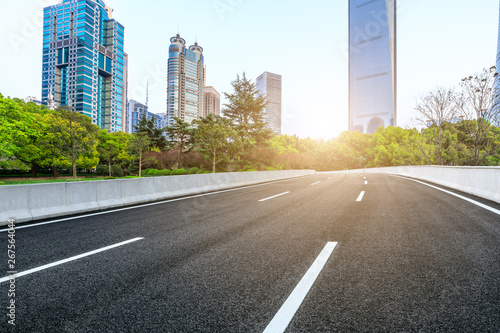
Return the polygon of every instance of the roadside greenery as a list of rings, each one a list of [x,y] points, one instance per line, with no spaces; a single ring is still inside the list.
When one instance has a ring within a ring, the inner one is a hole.
[[[91,119],[64,107],[54,110],[15,98],[0,97],[0,175],[6,176],[30,172],[33,177],[51,172],[56,179],[59,172],[72,174],[74,180],[82,171],[108,177],[119,177],[133,175],[149,177],[235,171],[298,169],[334,170],[405,165],[467,165],[500,166],[500,106],[495,103],[497,93],[493,86],[498,73],[492,68],[464,79],[457,90],[440,88],[422,96],[417,102],[415,109],[418,127],[405,129],[398,127],[379,128],[375,133],[343,132],[336,138],[326,141],[287,135],[275,135],[266,126],[264,118],[265,98],[257,94],[255,85],[243,75],[231,83],[235,92],[225,95],[228,102],[223,109],[223,116],[209,115],[190,124],[177,117],[173,126],[162,129],[154,128],[154,120],[141,119],[133,135],[123,132],[109,133],[92,124]]]

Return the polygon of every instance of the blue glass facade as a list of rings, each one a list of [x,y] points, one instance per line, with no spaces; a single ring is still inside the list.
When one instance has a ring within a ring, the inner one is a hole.
[[[364,133],[374,133],[379,126],[397,126],[397,92],[396,39],[396,0],[349,0],[349,130]]]
[[[168,126],[174,125],[174,116],[184,120],[190,123],[195,119],[203,115],[203,91],[205,84],[205,71],[203,49],[196,43],[188,48],[186,46],[186,42],[178,34],[170,39],[171,43],[169,48],[168,71],[167,106],[167,118]]]
[[[60,4],[44,8],[42,87],[42,102],[46,104],[52,98],[57,106],[70,105],[74,110],[92,118],[93,123],[110,131],[120,131],[125,129],[124,118],[126,103],[126,76],[127,68],[126,59],[127,55],[124,51],[124,27],[112,18],[112,9],[106,6],[102,0],[62,0]]]
[[[155,117],[155,127],[159,129],[164,129],[167,125],[167,121],[165,117],[159,114],[155,114],[148,111],[148,106],[144,104],[138,102],[134,100],[130,100],[128,103],[128,109],[126,115],[126,132],[131,133],[135,132],[134,126],[137,126],[141,118],[144,116],[149,120]]]
[[[496,108],[500,108],[500,75],[498,75],[495,80],[495,86],[494,84],[495,92],[495,98],[494,105]],[[500,74],[500,17],[499,19],[499,23],[498,38],[497,47],[496,66],[496,72]],[[498,123],[500,124],[500,119],[498,119]]]

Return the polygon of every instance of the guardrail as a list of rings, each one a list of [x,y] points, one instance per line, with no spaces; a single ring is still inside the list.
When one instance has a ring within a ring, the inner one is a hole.
[[[246,172],[157,177],[130,179],[40,184],[0,186],[0,225],[7,225],[9,219],[15,219],[16,223],[100,210],[196,194],[204,193],[277,180],[305,176],[316,172],[313,170],[285,170],[281,171]]]
[[[362,171],[368,173],[386,173],[395,174],[428,181],[487,199],[493,201],[500,203],[500,167],[460,167],[438,166],[399,166],[397,167],[376,168],[370,169],[363,169]]]

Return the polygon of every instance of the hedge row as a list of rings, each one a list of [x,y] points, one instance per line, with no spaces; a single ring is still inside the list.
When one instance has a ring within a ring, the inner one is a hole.
[[[161,176],[178,175],[195,174],[210,173],[210,171],[208,171],[201,169],[195,167],[188,170],[182,168],[180,169],[170,170],[166,169],[162,170],[154,169],[146,169],[142,171],[142,177],[152,177]]]

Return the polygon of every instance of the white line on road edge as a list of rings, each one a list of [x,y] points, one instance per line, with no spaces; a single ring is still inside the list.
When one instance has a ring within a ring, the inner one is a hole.
[[[365,194],[365,191],[362,191],[358,197],[356,201],[358,202],[362,201],[363,198]]]
[[[444,189],[428,184],[424,182],[413,179],[400,176],[396,176],[403,179],[404,179],[413,181],[430,187],[441,191],[446,193],[464,200],[497,214],[498,215],[500,215],[500,210],[498,210],[489,206],[476,201],[471,199]]]
[[[273,318],[266,328],[263,333],[281,333],[285,331],[293,317],[311,288],[327,261],[333,251],[337,245],[337,242],[328,242],[326,245],[309,269]]]
[[[95,250],[75,256],[62,260],[49,264],[18,273],[14,274],[15,278],[16,278],[34,273],[43,270],[63,264],[72,261],[88,256],[96,254],[107,250],[140,240],[145,239],[142,237],[138,237],[140,238],[136,238],[116,244]],[[0,279],[0,283],[8,281],[12,278],[12,275]]]
[[[333,177],[329,177],[328,180],[331,180],[332,178]]]
[[[368,183],[368,181],[365,181],[365,185],[369,184]]]
[[[109,210],[107,211],[75,216],[54,220],[21,226],[17,226],[14,228],[15,230],[56,223],[77,219],[95,216],[112,213],[134,209],[146,207],[168,203],[173,202],[206,196],[218,194],[228,192],[241,190],[255,187],[264,186],[277,183],[295,180],[301,177],[305,177],[310,175],[295,177],[288,179],[273,181],[261,184],[252,185],[236,188],[212,192],[184,197],[164,200],[157,202],[150,203],[146,204],[141,204],[123,208]],[[1,232],[6,232],[10,229],[4,229],[0,231]]]
[[[320,183],[321,183],[321,181],[317,181],[319,182],[316,182],[312,184],[311,185],[311,186],[316,185]]]
[[[285,195],[290,193],[290,191],[287,192],[286,192],[273,196],[263,199],[257,201],[261,202],[266,201],[280,196]]]

